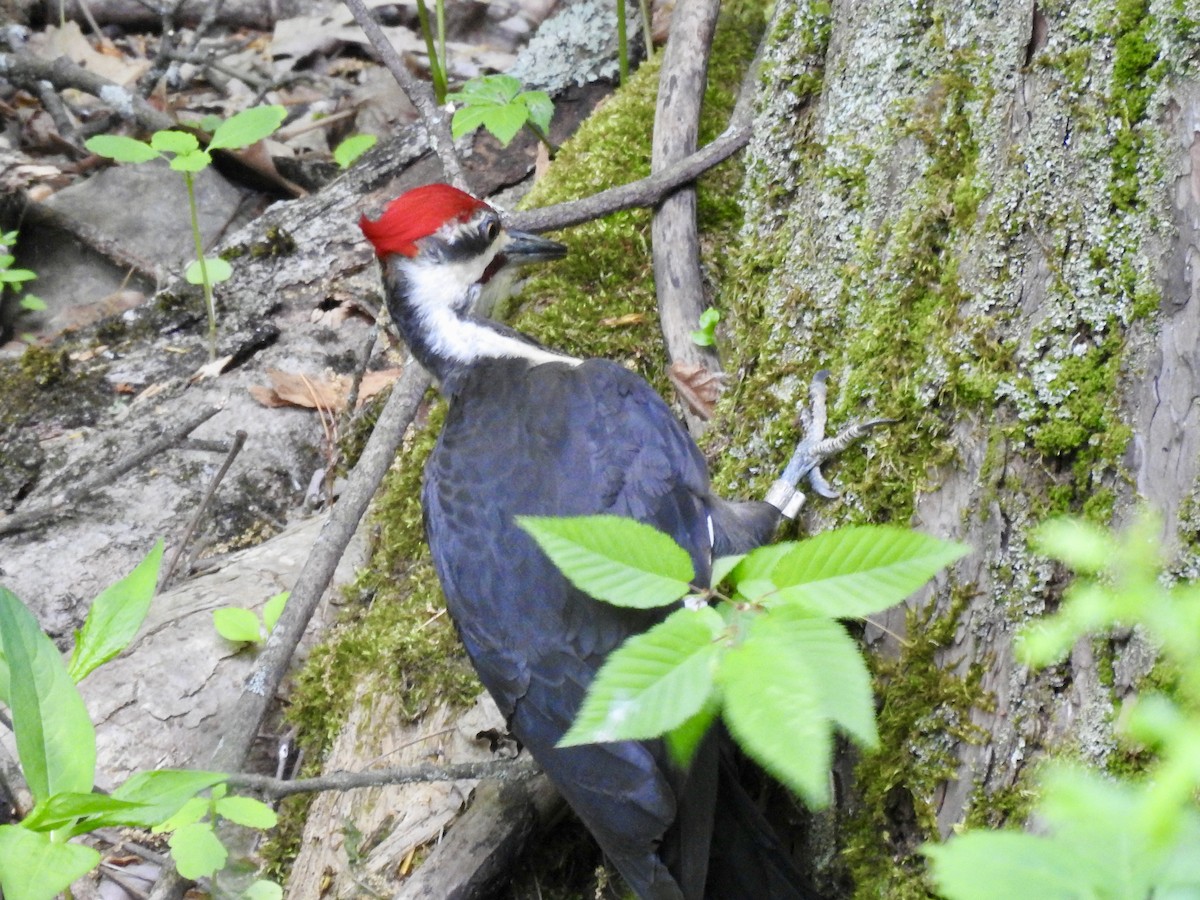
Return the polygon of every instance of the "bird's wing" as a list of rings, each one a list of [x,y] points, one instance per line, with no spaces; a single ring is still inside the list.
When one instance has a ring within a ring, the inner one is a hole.
[[[439,442],[426,471],[426,523],[435,564],[453,617],[482,680],[509,718],[514,732],[532,751],[634,887],[646,896],[682,897],[655,850],[675,818],[683,774],[673,771],[659,742],[625,742],[559,750],[554,746],[573,720],[588,686],[607,654],[631,634],[646,630],[662,613],[624,609],[596,601],[573,588],[513,519],[518,515],[585,515],[606,513],[633,517],[661,529],[687,548],[702,580],[707,578],[711,547],[706,501],[709,482],[702,456],[661,398],[640,377],[610,362],[590,361],[574,367],[563,365],[483,367],[453,402]]]

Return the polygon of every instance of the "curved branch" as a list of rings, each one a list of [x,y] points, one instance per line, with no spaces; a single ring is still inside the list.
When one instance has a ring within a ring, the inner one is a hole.
[[[490,760],[441,766],[422,766],[391,768],[358,772],[339,771],[316,777],[290,780],[252,774],[232,774],[226,782],[232,787],[256,791],[270,798],[281,798],[296,794],[330,791],[345,791],[360,788],[408,784],[417,782],[452,781],[467,779],[485,779],[507,781],[528,779],[540,773],[541,769],[529,760]]]

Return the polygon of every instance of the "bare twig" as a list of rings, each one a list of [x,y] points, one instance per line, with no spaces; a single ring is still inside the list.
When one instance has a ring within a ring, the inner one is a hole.
[[[470,186],[453,146],[453,139],[450,132],[449,115],[437,105],[430,85],[414,77],[389,41],[377,21],[372,17],[363,0],[343,0],[384,64],[391,73],[423,119],[431,147],[439,158],[448,181],[461,189],[470,191]]]
[[[46,80],[57,90],[71,88],[80,89],[97,97],[145,130],[152,131],[170,128],[175,124],[171,117],[153,107],[138,94],[84,68],[61,56],[52,61],[21,52],[0,53],[0,76],[36,94],[38,81]]]
[[[172,3],[166,0],[161,11],[161,35],[157,54],[151,66],[138,80],[138,90],[144,96],[149,96],[160,80],[170,69],[173,63],[171,57],[176,48],[177,35],[176,31],[178,15],[186,0],[176,0]]]
[[[240,452],[248,435],[244,430],[238,430],[223,462],[202,499],[183,536],[175,548],[167,566],[159,582],[158,590],[162,591],[166,588],[174,574],[182,554],[211,503],[218,487],[223,480],[234,460]]]
[[[229,777],[228,783],[231,787],[255,791],[269,798],[276,799],[296,794],[330,791],[345,791],[360,788],[407,784],[419,782],[450,781],[470,779],[517,780],[530,778],[540,773],[541,769],[529,760],[489,760],[441,766],[431,765],[380,769],[361,772],[336,772],[312,778],[289,780],[251,774],[234,774]]]
[[[112,483],[126,473],[152,457],[177,444],[198,427],[220,411],[220,407],[210,406],[204,408],[157,440],[153,440],[109,466],[90,478],[82,480],[39,506],[14,513],[0,520],[0,536],[30,528],[59,515],[65,515],[71,511],[75,502],[99,489]]]
[[[87,156],[87,151],[82,148],[78,132],[61,98],[49,81],[42,80],[37,83],[37,95],[43,107],[50,116],[62,141],[71,148],[72,152],[78,157]]]
[[[697,367],[715,374],[721,371],[720,358],[713,347],[700,347],[690,338],[707,303],[700,263],[695,186],[688,184],[662,200],[655,212],[651,229],[654,272],[661,326],[670,362]],[[680,0],[674,9],[660,77],[653,137],[651,171],[658,172],[696,152],[701,107],[706,85],[708,57],[720,10],[720,0]],[[704,430],[704,419],[689,410],[686,414],[687,425],[694,434]]]

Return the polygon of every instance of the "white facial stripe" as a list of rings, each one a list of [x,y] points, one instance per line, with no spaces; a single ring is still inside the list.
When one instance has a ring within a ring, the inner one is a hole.
[[[495,248],[483,257],[450,263],[415,259],[405,262],[405,274],[409,288],[408,299],[422,321],[422,328],[435,354],[464,363],[490,358],[525,358],[535,365],[550,362],[562,362],[573,366],[580,364],[581,360],[541,349],[463,317],[473,306],[479,289],[478,282],[495,255]]]

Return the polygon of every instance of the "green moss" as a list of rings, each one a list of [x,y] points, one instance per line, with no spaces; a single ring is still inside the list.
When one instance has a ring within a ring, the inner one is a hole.
[[[1114,207],[1119,210],[1132,210],[1140,204],[1141,179],[1139,175],[1139,165],[1147,151],[1147,137],[1139,125],[1146,116],[1151,97],[1163,73],[1159,64],[1159,46],[1152,37],[1153,22],[1149,10],[1149,0],[1116,0],[1113,29],[1114,45],[1113,71],[1109,97],[1111,106],[1117,113],[1117,126],[1112,149],[1113,172],[1109,193]]]
[[[962,677],[948,670],[941,654],[952,645],[961,615],[970,601],[970,589],[958,588],[945,613],[934,619],[931,611],[908,610],[907,619],[908,642],[895,659],[873,658],[878,702],[879,751],[867,755],[856,765],[854,779],[859,803],[846,825],[843,860],[853,879],[858,897],[921,898],[932,896],[925,878],[925,862],[915,851],[922,841],[937,839],[937,793],[943,784],[958,777],[959,765],[956,748],[960,743],[982,743],[988,736],[970,722],[971,710],[990,707],[990,699],[981,688],[983,665],[975,665]]]
[[[39,388],[49,388],[63,381],[68,375],[70,368],[70,360],[67,351],[61,348],[53,349],[30,344],[18,359],[18,365],[22,373]]]

